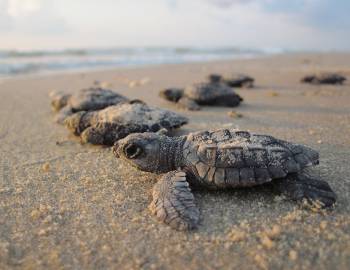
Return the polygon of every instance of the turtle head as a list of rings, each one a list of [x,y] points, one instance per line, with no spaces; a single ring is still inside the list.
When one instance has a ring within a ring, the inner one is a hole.
[[[163,90],[159,92],[160,97],[164,98],[169,101],[176,102],[182,98],[184,94],[184,90],[179,88],[168,88]]]
[[[58,112],[59,111],[68,104],[68,101],[71,96],[70,94],[65,94],[61,92],[53,91],[52,90],[49,94],[49,96],[51,100],[51,105],[54,111]]]
[[[113,152],[116,157],[124,160],[133,166],[143,171],[160,173],[161,172],[167,172],[168,170],[166,164],[166,160],[164,160],[164,152],[168,152],[167,149],[167,142],[171,140],[170,138],[162,134],[158,133],[153,133],[148,132],[144,133],[135,133],[131,134],[115,143],[113,148]]]
[[[70,130],[76,135],[80,135],[82,131],[81,126],[81,121],[83,117],[86,113],[85,111],[81,111],[68,116],[64,119],[64,123],[66,127]]]

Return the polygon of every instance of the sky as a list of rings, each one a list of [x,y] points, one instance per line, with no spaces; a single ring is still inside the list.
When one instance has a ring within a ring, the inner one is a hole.
[[[350,50],[350,0],[97,0],[0,0],[0,49],[36,50],[47,49],[80,48],[141,47],[145,46],[208,47],[237,47],[274,49],[281,48],[295,50]]]

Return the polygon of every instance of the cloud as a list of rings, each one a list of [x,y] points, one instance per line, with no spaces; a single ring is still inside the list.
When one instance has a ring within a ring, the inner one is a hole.
[[[306,23],[309,23],[314,26],[322,28],[326,30],[337,29],[337,30],[341,29],[348,30],[350,26],[350,19],[349,15],[350,5],[350,1],[346,0],[339,0],[335,1],[327,0],[307,0],[305,6],[305,8],[302,12],[302,14]]]
[[[63,18],[56,11],[53,4],[53,0],[0,0],[0,30],[3,32],[11,32],[12,34],[23,35],[49,35],[62,33],[68,30],[67,24]]]
[[[220,8],[226,8],[236,4],[247,4],[254,1],[255,0],[205,0],[211,4],[216,6]]]
[[[101,1],[89,0],[0,0],[0,33],[5,41],[0,46],[13,46],[18,44],[25,47],[94,47],[131,46],[238,46],[247,47],[277,47],[303,49],[344,48],[350,48],[350,42],[346,35],[350,20],[346,13],[350,8],[350,3],[345,0],[306,0],[283,1],[279,0],[156,0],[149,1],[141,0],[105,0]]]
[[[27,15],[35,12],[41,9],[41,0],[8,0],[7,7],[7,12],[9,16],[14,17],[18,17]]]
[[[8,31],[11,29],[12,21],[11,17],[8,15],[7,10],[7,2],[3,1],[5,0],[0,0],[0,31],[3,32]]]
[[[350,1],[346,0],[295,0],[291,1],[271,0],[205,0],[218,8],[226,9],[234,5],[248,5],[250,4],[260,8],[264,12],[271,14],[284,14],[294,18],[296,21],[300,21],[307,25],[318,27],[323,27],[329,29],[341,28],[344,29],[350,27],[350,19],[348,15],[350,8]]]

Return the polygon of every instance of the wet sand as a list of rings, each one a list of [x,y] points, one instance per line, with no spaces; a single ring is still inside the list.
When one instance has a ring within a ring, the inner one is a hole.
[[[297,54],[247,60],[160,66],[44,76],[0,81],[0,269],[257,269],[348,269],[350,262],[350,106],[350,81],[343,86],[313,86],[299,83],[301,76],[318,71],[340,71],[350,79],[350,54]],[[320,152],[321,162],[313,171],[330,184],[338,196],[338,201],[333,211],[312,211],[278,196],[268,187],[220,192],[201,191],[194,194],[202,213],[198,230],[191,232],[177,232],[158,222],[151,216],[147,207],[150,202],[152,187],[157,180],[155,175],[141,172],[115,159],[110,148],[82,144],[63,127],[54,123],[48,96],[50,90],[72,91],[89,86],[96,81],[131,98],[142,99],[150,104],[181,112],[190,118],[190,123],[177,134],[212,128],[233,127],[263,133],[309,145]],[[246,101],[234,111],[241,114],[241,119],[228,116],[229,108],[204,107],[200,112],[179,111],[174,105],[158,98],[158,91],[164,87],[181,86],[202,80],[211,72],[225,73],[236,72],[248,74],[256,78],[256,88],[236,90]]]

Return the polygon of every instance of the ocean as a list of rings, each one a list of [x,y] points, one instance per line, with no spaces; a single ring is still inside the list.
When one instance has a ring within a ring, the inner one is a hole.
[[[79,49],[26,51],[12,50],[0,50],[0,77],[10,77],[18,75],[35,74],[39,74],[66,71],[82,71],[118,67],[129,67],[159,64],[178,63],[195,62],[219,60],[225,60],[241,58],[249,58],[267,55],[282,52],[279,50],[263,50],[232,48],[217,48],[213,49],[201,48],[179,48],[150,47],[146,48],[121,48],[99,49]]]

